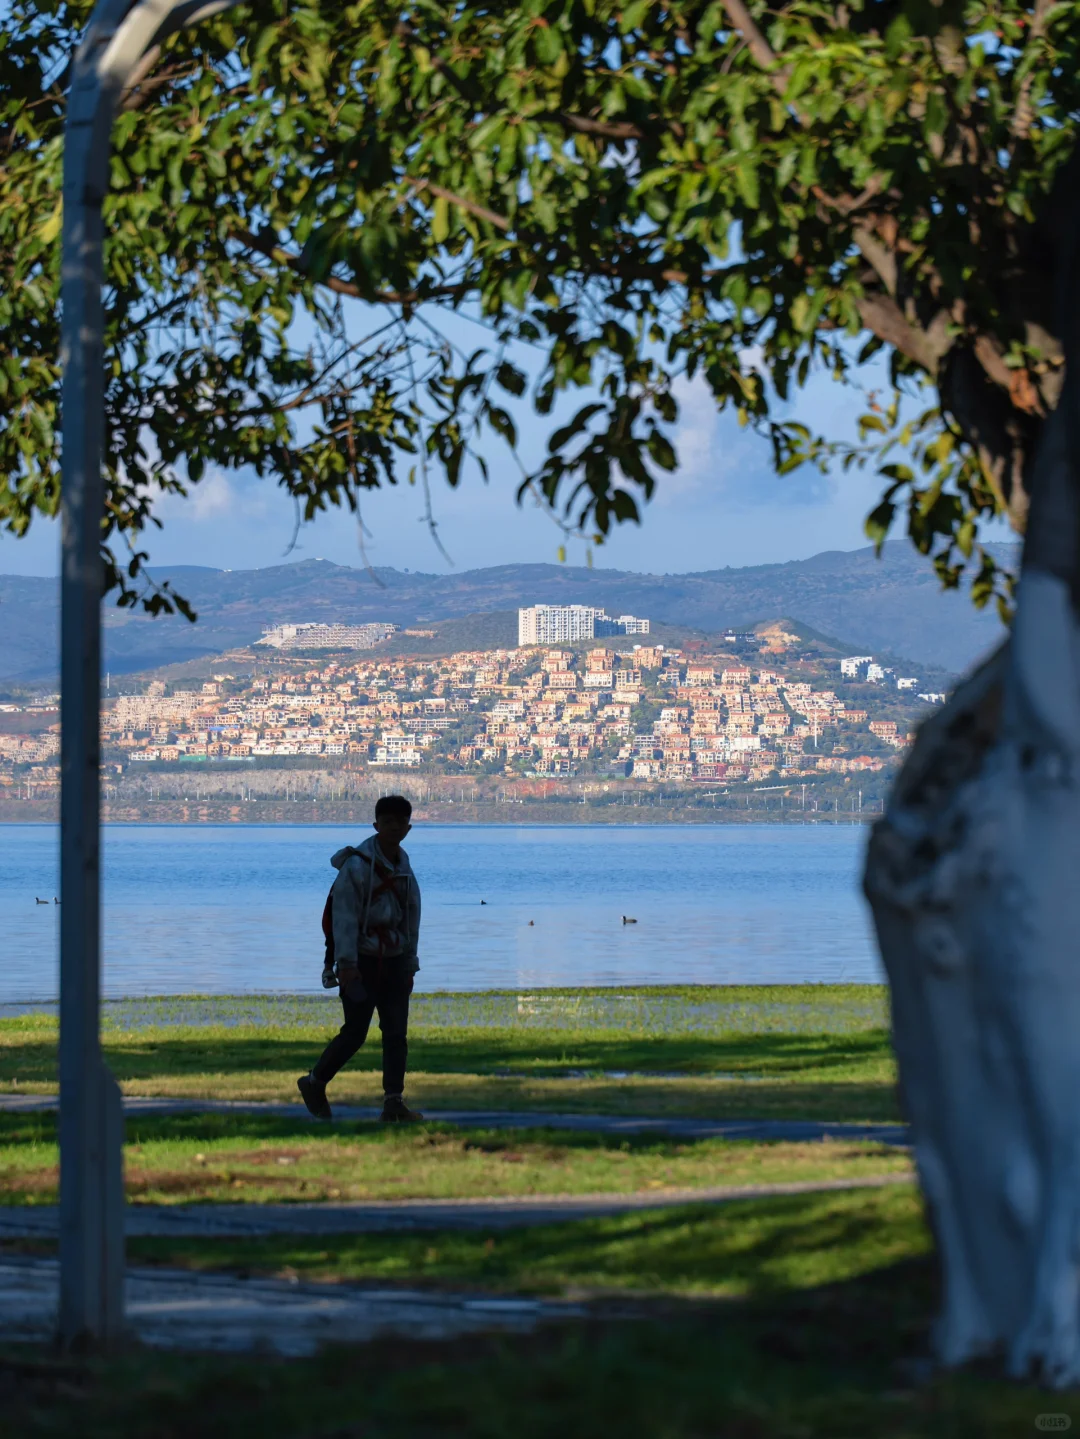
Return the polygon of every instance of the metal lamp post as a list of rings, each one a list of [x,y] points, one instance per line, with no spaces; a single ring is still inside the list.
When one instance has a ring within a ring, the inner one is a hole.
[[[102,567],[100,549],[104,499],[102,477],[104,402],[102,203],[108,187],[111,125],[120,96],[150,70],[163,40],[178,29],[229,7],[228,0],[100,0],[77,52],[69,95],[64,151],[61,332],[63,445],[62,467],[61,790],[60,1181],[60,1340],[66,1347],[115,1343],[123,1328],[123,1258],[122,1107],[119,1088],[104,1062],[100,1044],[100,692]]]

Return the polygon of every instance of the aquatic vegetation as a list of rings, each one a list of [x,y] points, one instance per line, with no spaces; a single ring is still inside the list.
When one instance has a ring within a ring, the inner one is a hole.
[[[895,1067],[888,1038],[886,993],[876,986],[731,986],[421,993],[414,998],[410,1037],[409,1091],[422,1108],[538,1109],[653,1114],[883,1120],[896,1118]],[[296,1102],[295,1076],[307,1069],[341,1019],[333,995],[194,996],[110,1001],[103,1006],[105,1050],[113,1072],[129,1095]],[[56,1014],[42,1011],[0,1019],[0,1089],[48,1089],[56,1083]],[[335,1083],[338,1102],[366,1105],[376,1101],[380,1055],[376,1034]]]
[[[793,986],[710,986],[419,993],[413,998],[412,1031],[477,1030],[611,1031],[634,1035],[847,1034],[880,1029],[888,1025],[887,990],[877,985],[801,985]],[[336,1022],[332,996],[317,995],[188,996],[111,1000],[103,1004],[103,1027],[110,1032],[136,1032],[155,1029],[243,1028],[308,1029]],[[51,1005],[28,1012],[55,1013]]]

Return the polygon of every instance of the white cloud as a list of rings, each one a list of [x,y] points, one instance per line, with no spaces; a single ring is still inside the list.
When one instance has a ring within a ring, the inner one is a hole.
[[[686,508],[688,503],[705,511],[720,511],[726,518],[740,511],[793,506],[803,508],[828,504],[836,489],[836,476],[824,475],[810,465],[785,476],[776,475],[769,441],[749,427],[741,427],[732,409],[719,412],[714,398],[703,378],[675,380],[674,391],[680,413],[672,434],[680,466],[674,473],[659,475],[655,508]],[[806,396],[808,412],[817,408]],[[814,417],[806,421],[813,427]]]
[[[187,496],[167,495],[155,507],[160,518],[169,526],[181,525],[193,527],[212,525],[216,528],[222,521],[260,520],[268,517],[274,501],[285,513],[289,503],[272,479],[261,479],[253,474],[231,473],[213,466],[198,483],[188,482]]]
[[[224,471],[215,468],[198,483],[192,486],[185,504],[186,510],[185,517],[199,522],[232,514],[236,508],[236,496],[229,478]]]
[[[715,402],[704,381],[697,379],[690,381],[680,378],[673,385],[674,395],[679,407],[679,415],[673,438],[679,464],[674,472],[659,476],[657,503],[666,505],[679,501],[700,488],[714,475],[717,452],[717,435],[719,419]]]
[[[673,388],[680,412],[672,437],[680,465],[674,473],[659,475],[655,506],[685,508],[688,501],[700,506],[722,505],[725,510],[761,503],[757,497],[763,486],[775,485],[769,449],[764,441],[752,431],[741,428],[731,410],[721,413],[705,381],[697,376],[693,380],[677,379]]]

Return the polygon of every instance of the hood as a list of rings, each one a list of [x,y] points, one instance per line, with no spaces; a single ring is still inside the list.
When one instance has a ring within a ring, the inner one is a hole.
[[[333,855],[330,862],[335,869],[340,870],[347,860],[356,855],[362,854],[371,859],[376,858],[377,840],[377,835],[371,835],[358,846],[345,846]],[[397,869],[411,873],[411,866],[405,850],[401,849]]]

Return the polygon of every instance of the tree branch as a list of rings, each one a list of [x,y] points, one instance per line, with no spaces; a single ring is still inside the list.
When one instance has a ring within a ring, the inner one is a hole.
[[[601,137],[616,140],[641,139],[645,138],[645,132],[631,122],[601,121],[565,112],[558,112],[557,117],[567,128],[580,133],[597,135]]]
[[[857,301],[858,312],[865,326],[879,338],[896,349],[935,378],[942,359],[953,344],[947,334],[948,314],[944,311],[940,312],[931,325],[925,329],[913,325],[894,298],[888,295],[867,294]]]
[[[882,193],[884,181],[880,175],[874,175],[858,195],[842,194],[833,196],[826,193],[817,185],[811,187],[811,192],[821,203],[845,216],[851,215]]]
[[[790,70],[777,70],[778,58],[768,41],[755,22],[743,0],[722,0],[723,6],[733,27],[742,37],[756,63],[764,69],[775,71],[774,84],[780,94],[784,94]]]
[[[1020,141],[1028,137],[1034,117],[1034,111],[1030,99],[1031,90],[1037,73],[1036,66],[1031,66],[1020,85],[1015,110],[1010,126],[1010,133]],[[1045,36],[1047,17],[1057,0],[1036,0],[1025,49]]]
[[[859,251],[878,276],[889,295],[895,298],[898,284],[898,268],[895,252],[878,239],[866,226],[858,226],[854,232],[854,239]]]
[[[1022,412],[1044,418],[1047,412],[1037,385],[1027,367],[1010,368],[1005,362],[1001,344],[995,337],[985,333],[977,335],[973,348],[974,354],[985,374],[993,383],[1008,392],[1012,405]]]
[[[512,228],[509,219],[425,179],[415,179],[408,182],[414,190],[426,190],[438,197],[442,198],[505,232]]]
[[[1006,389],[1010,389],[1013,373],[1005,364],[999,343],[989,335],[981,334],[976,339],[974,345],[974,353],[982,368],[990,380]]]
[[[1015,531],[1022,534],[1026,526],[1029,498],[1025,471],[1036,446],[1041,423],[1034,415],[1024,413],[1004,401],[999,386],[991,380],[972,346],[963,345],[955,348],[942,366],[938,384],[942,408],[950,414],[977,457],[984,480]]]
[[[462,285],[443,285],[421,290],[366,292],[353,282],[345,281],[331,274],[315,282],[323,285],[334,293],[375,303],[413,305],[429,300],[461,297],[467,288]],[[256,235],[243,229],[234,229],[231,235],[246,248],[262,255],[278,264],[283,265],[302,275],[310,275],[300,256],[292,254],[279,245],[269,236]]]

